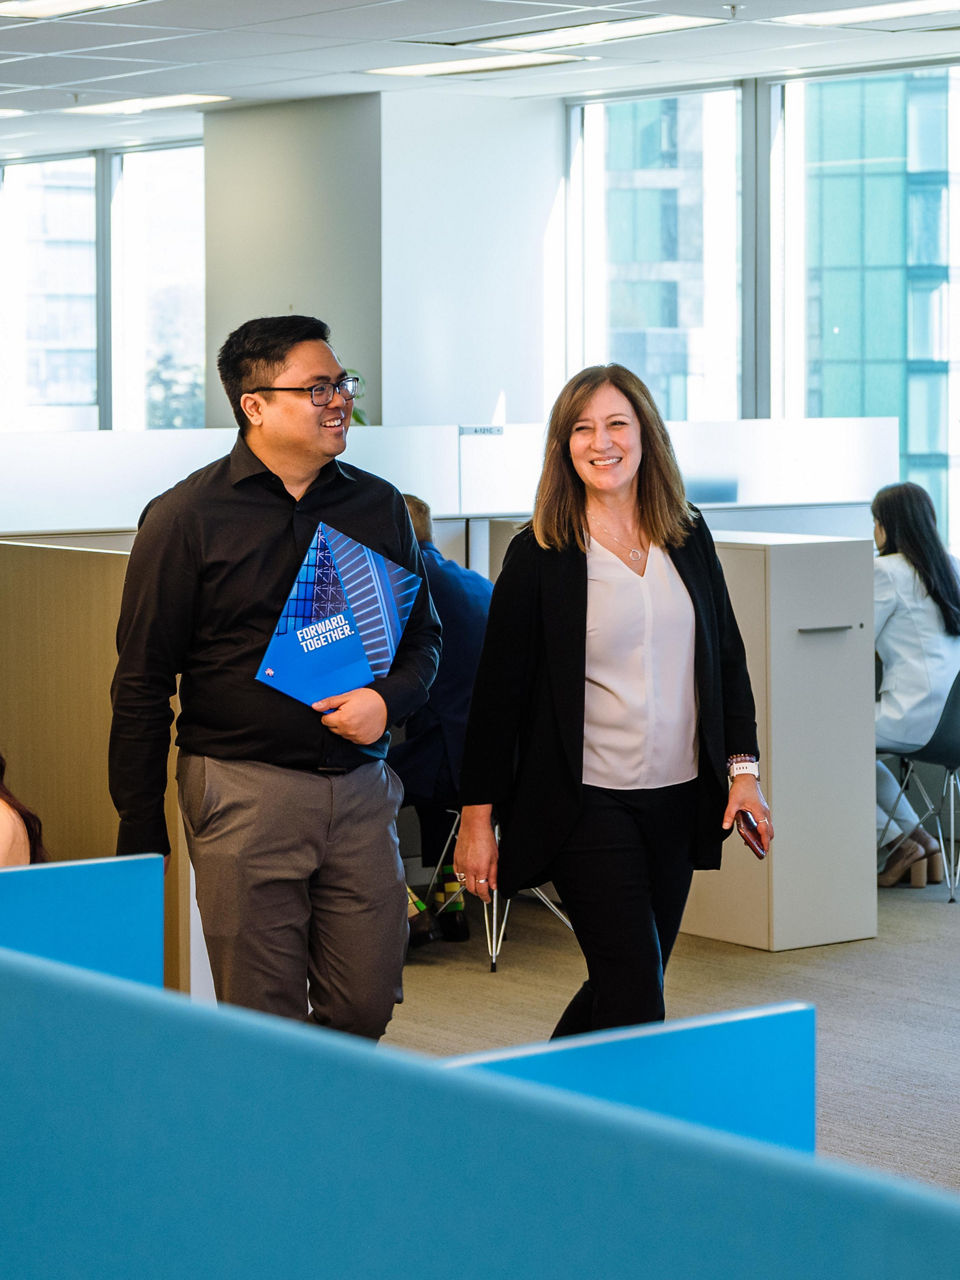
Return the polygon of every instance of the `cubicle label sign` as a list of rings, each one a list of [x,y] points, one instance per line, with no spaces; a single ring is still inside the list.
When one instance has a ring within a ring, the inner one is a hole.
[[[459,434],[461,437],[468,436],[503,436],[503,426],[461,426],[459,428]]]

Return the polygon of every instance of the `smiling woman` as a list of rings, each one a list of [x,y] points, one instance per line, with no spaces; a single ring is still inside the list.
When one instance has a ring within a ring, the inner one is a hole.
[[[689,507],[667,432],[646,386],[623,365],[586,368],[566,385],[553,407],[533,520],[512,542],[496,585],[472,703],[461,782],[462,818],[454,864],[467,889],[486,901],[497,888],[507,894],[551,880],[559,892],[587,961],[589,977],[557,1023],[556,1036],[663,1019],[663,971],[677,934],[694,868],[719,866],[721,843],[741,809],[757,819],[765,852],[773,835],[768,808],[759,788],[753,700],[741,641],[710,535],[695,508]]]

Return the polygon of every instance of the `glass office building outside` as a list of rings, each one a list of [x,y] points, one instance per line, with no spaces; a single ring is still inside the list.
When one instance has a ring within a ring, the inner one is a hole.
[[[0,372],[8,407],[0,430],[95,430],[97,426],[97,328],[95,164],[91,156],[5,166],[0,184],[0,265],[4,302],[0,317]]]
[[[960,303],[957,290],[952,288],[951,221],[960,215],[953,154],[960,136],[956,72],[945,67],[789,84],[785,93],[785,261],[784,332],[786,410],[811,416],[882,416],[899,418],[902,478],[922,484],[934,499],[945,536],[950,522],[951,423],[956,417],[956,374],[960,325],[951,324],[951,313]],[[953,238],[954,256],[960,251],[960,240]]]
[[[740,258],[739,91],[727,89],[588,105],[583,110],[583,291],[585,363],[614,360],[634,370],[648,385],[665,419],[727,419],[739,417],[740,351]]]
[[[177,146],[6,163],[0,167],[0,277],[4,299],[0,314],[0,372],[7,408],[0,431],[131,430],[204,426],[204,231],[202,146]]]

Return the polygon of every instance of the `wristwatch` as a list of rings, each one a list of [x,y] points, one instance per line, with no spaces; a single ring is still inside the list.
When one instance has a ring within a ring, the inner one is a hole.
[[[748,755],[734,755],[728,758],[727,765],[728,776],[730,780],[740,775],[749,775],[759,779],[759,767],[755,757]]]

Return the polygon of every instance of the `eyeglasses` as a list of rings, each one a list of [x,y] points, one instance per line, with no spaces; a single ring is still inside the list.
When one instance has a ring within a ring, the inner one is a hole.
[[[335,394],[339,393],[344,400],[353,400],[357,393],[361,379],[356,376],[345,376],[336,383],[321,382],[305,388],[299,387],[284,387],[278,386],[250,388],[251,393],[260,393],[268,391],[284,391],[297,392],[310,395],[312,404],[316,407],[323,407],[331,402]]]

